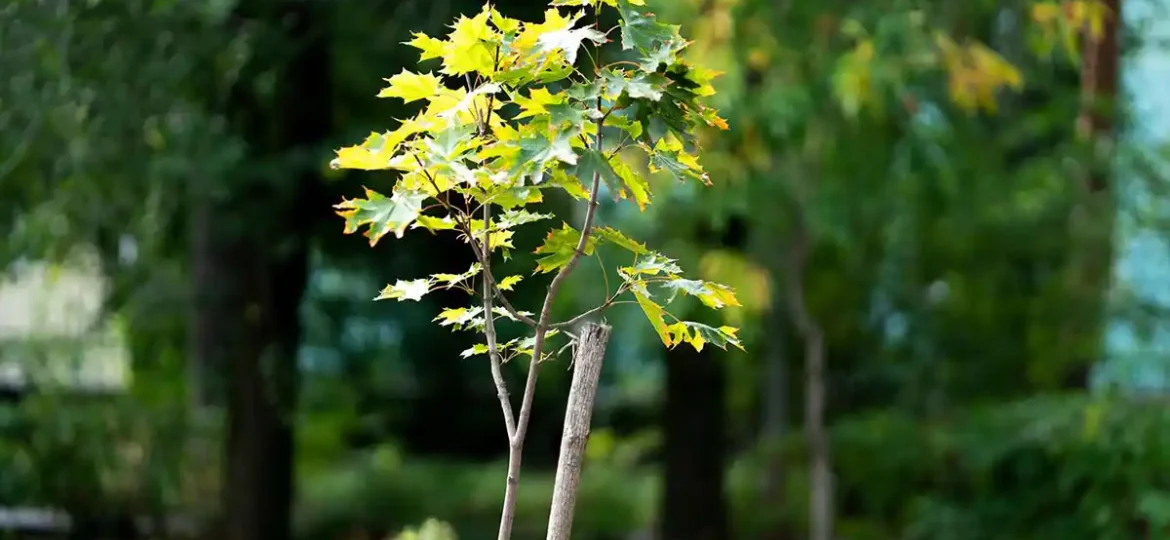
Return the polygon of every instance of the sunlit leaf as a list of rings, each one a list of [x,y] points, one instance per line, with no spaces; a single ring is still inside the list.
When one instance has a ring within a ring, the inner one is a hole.
[[[516,284],[523,280],[523,277],[519,275],[511,275],[513,276],[508,276],[503,279],[499,281],[497,285],[499,289],[506,291],[511,291]]]
[[[398,280],[393,284],[388,285],[380,291],[379,295],[374,300],[395,299],[401,301],[407,300],[420,301],[422,297],[428,293],[432,284],[431,280],[423,278],[424,279],[406,280]]]
[[[400,98],[407,103],[418,100],[429,98],[435,95],[442,86],[442,80],[430,73],[414,73],[404,69],[401,73],[385,80],[390,85],[378,93],[377,97],[383,98],[390,97]]]
[[[369,239],[371,247],[381,238],[391,232],[398,238],[402,237],[406,230],[417,218],[422,208],[422,203],[426,198],[426,194],[413,192],[397,191],[389,198],[366,188],[366,198],[346,199],[336,205],[337,214],[345,218],[345,234],[352,234],[365,224],[369,227],[365,234]]]

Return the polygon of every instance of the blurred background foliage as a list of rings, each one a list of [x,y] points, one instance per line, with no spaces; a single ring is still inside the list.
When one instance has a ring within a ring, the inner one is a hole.
[[[664,350],[636,308],[617,306],[606,314],[614,327],[577,512],[578,539],[807,538],[810,490],[804,370],[809,337],[822,336],[838,537],[843,540],[1074,540],[1170,538],[1170,435],[1166,311],[1170,299],[1165,174],[1165,0],[1117,2],[935,1],[648,0],[659,17],[683,25],[693,61],[722,72],[712,99],[732,128],[702,135],[712,188],[661,182],[646,211],[604,198],[599,219],[678,258],[684,267],[736,287],[743,305],[727,315],[741,330],[748,352]],[[128,518],[227,540],[372,538],[471,539],[494,536],[502,495],[506,445],[487,366],[458,356],[471,342],[430,322],[454,297],[388,305],[370,300],[388,280],[466,268],[472,255],[457,243],[418,233],[374,250],[342,232],[329,206],[365,185],[385,187],[393,178],[327,170],[332,149],[387,126],[407,110],[375,96],[381,81],[417,60],[405,42],[413,30],[435,34],[458,13],[478,11],[481,1],[167,0],[8,0],[0,8],[0,379],[5,404],[0,414],[0,506],[60,509],[73,516],[73,538],[131,538]],[[569,372],[554,367],[542,375],[526,454],[516,538],[543,535]],[[614,277],[583,264],[556,308],[566,316],[598,303]],[[502,12],[531,21],[547,6],[541,0],[498,0]],[[535,277],[519,285],[511,303],[531,306],[543,289]],[[569,217],[580,211],[571,200],[551,199],[547,209]],[[519,248],[502,272],[526,272],[526,250]],[[1119,48],[1085,45],[1117,33]],[[541,231],[529,231],[514,243],[534,247]]]

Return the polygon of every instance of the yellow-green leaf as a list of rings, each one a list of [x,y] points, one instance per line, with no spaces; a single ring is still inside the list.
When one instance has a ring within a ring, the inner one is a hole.
[[[471,356],[488,354],[490,351],[489,347],[485,344],[477,344],[472,347],[461,352],[460,355],[463,358],[470,358]]]
[[[497,285],[499,289],[506,291],[511,291],[515,285],[522,281],[523,277],[519,275],[511,275],[513,276],[508,276],[501,280],[499,282]]]
[[[443,85],[441,79],[431,73],[414,73],[404,69],[402,72],[388,79],[384,79],[389,85],[378,93],[377,97],[381,98],[394,97],[400,98],[406,103],[435,96]]]
[[[485,10],[471,19],[460,15],[448,37],[451,46],[444,51],[442,73],[450,75],[461,75],[473,72],[488,76],[494,72],[494,48],[488,43],[497,36],[488,24],[490,13],[485,4]]]
[[[444,55],[448,45],[446,42],[427,35],[421,32],[412,32],[413,39],[411,41],[404,43],[420,50],[420,62],[431,59],[440,58]]]
[[[707,281],[683,279],[672,279],[663,284],[669,288],[696,297],[705,305],[714,309],[719,309],[729,306],[741,306],[733,290],[725,285]]]
[[[400,301],[409,300],[420,301],[422,297],[429,292],[432,284],[431,280],[423,278],[424,279],[406,280],[398,280],[393,284],[388,285],[380,291],[380,293],[374,300],[396,299]]]
[[[470,266],[469,270],[461,274],[437,273],[431,276],[436,282],[444,284],[448,288],[467,280],[479,274],[482,270],[482,265],[477,262]]]
[[[664,319],[665,311],[663,308],[652,300],[643,282],[635,282],[632,291],[634,297],[665,346],[672,347],[672,340]]]
[[[521,111],[515,118],[518,119],[548,114],[547,105],[560,104],[565,102],[565,96],[560,94],[551,94],[545,86],[540,88],[530,89],[528,98],[518,94],[511,99],[516,105],[520,107]]]
[[[433,322],[439,322],[440,326],[452,326],[459,329],[473,328],[486,322],[480,317],[484,311],[482,307],[477,306],[470,308],[448,308],[443,310],[437,317],[433,319]]]
[[[366,188],[366,198],[345,199],[335,206],[338,215],[345,218],[344,234],[352,234],[364,225],[369,225],[366,234],[372,247],[381,237],[392,232],[398,238],[402,238],[406,230],[418,217],[422,207],[422,202],[428,197],[423,193],[396,190],[390,198]]]
[[[453,230],[456,226],[456,220],[450,216],[437,217],[433,216],[419,215],[416,221],[412,228],[422,227],[433,233],[444,230]]]

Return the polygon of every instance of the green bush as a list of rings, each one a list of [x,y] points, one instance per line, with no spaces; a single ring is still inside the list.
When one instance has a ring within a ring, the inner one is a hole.
[[[936,422],[923,422],[893,413],[872,414],[839,423],[832,431],[841,535],[854,540],[1102,540],[1170,537],[1170,399],[1125,400],[1077,395],[1031,399],[1011,404],[980,408]],[[733,484],[741,530],[749,535],[753,528],[774,527],[780,522],[802,530],[806,513],[803,441],[793,440],[785,444],[784,455],[790,474],[786,509],[759,508],[743,478],[751,478],[757,459],[744,460]]]
[[[301,481],[303,495],[297,511],[299,537],[306,540],[326,540],[355,529],[370,531],[395,531],[437,515],[453,525],[462,540],[495,539],[502,505],[502,481],[506,477],[504,464],[474,464],[402,457],[392,450],[383,449],[347,459],[331,471],[308,474]],[[618,538],[645,527],[656,499],[654,478],[617,464],[601,461],[588,464],[583,475],[575,516],[574,537],[582,540]],[[514,535],[519,540],[544,537],[553,483],[552,473],[530,469],[521,479]]]

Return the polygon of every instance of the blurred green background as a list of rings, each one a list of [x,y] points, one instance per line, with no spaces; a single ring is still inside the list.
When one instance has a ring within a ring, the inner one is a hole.
[[[806,344],[822,337],[837,536],[841,540],[1170,540],[1170,268],[1164,126],[1170,125],[1165,0],[1129,0],[1122,19],[1095,19],[1121,43],[1082,54],[1070,31],[1093,6],[1085,2],[649,0],[658,17],[683,26],[693,61],[723,72],[712,98],[732,129],[702,134],[712,188],[662,182],[646,211],[604,198],[599,219],[679,259],[685,269],[736,287],[743,307],[727,311],[727,324],[739,325],[747,351],[664,349],[636,307],[606,313],[615,330],[604,369],[574,529],[577,539],[807,539]],[[393,184],[387,174],[329,171],[332,153],[407,114],[402,104],[373,98],[386,78],[415,63],[417,51],[401,45],[414,30],[437,34],[458,14],[479,11],[480,0],[6,0],[0,14],[0,507],[67,512],[73,539],[128,539],[149,524],[152,536],[271,540],[382,539],[419,525],[422,538],[493,539],[501,505],[507,444],[486,362],[458,356],[474,339],[430,323],[440,310],[463,300],[434,293],[420,302],[371,302],[387,281],[467,268],[473,257],[457,240],[417,232],[370,250],[363,239],[345,235],[331,205],[362,188]],[[515,538],[543,536],[570,372],[556,366],[543,370],[526,449]],[[600,302],[606,282],[597,265],[582,264],[555,307],[564,318]],[[51,515],[0,513],[0,537],[59,528]],[[498,0],[505,15],[538,21],[545,1]],[[534,277],[518,287],[511,303],[530,307],[545,291]],[[515,268],[523,268],[542,231],[516,236]],[[549,197],[547,210],[573,217],[576,202]]]

